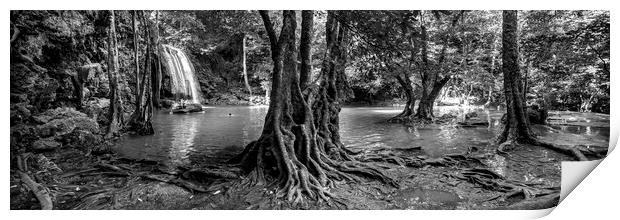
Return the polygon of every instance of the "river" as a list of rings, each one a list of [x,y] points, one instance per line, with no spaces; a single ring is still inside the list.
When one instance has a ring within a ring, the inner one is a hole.
[[[153,118],[156,134],[151,136],[123,136],[114,148],[120,155],[127,158],[152,160],[172,165],[184,165],[229,157],[241,151],[244,146],[259,137],[268,107],[206,107],[204,113],[182,114],[171,114],[166,111],[156,111]],[[491,143],[501,126],[499,120],[504,111],[492,110],[478,110],[478,117],[489,122],[491,126],[482,126],[463,128],[451,124],[421,128],[384,122],[400,112],[403,107],[344,107],[340,114],[340,121],[342,141],[349,149],[358,150],[374,147],[400,148],[421,147],[422,153],[430,157],[439,157],[445,154],[464,152],[471,146],[482,148]],[[609,137],[609,115],[590,113],[564,112],[550,112],[552,126],[543,128],[535,126],[533,130],[543,138],[558,144],[574,144],[607,146]],[[436,116],[448,112],[455,114],[463,110],[455,107],[437,107]]]

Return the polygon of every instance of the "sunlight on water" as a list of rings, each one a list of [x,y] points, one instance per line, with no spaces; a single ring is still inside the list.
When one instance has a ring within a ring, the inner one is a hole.
[[[169,159],[176,163],[185,164],[189,162],[188,157],[189,153],[194,150],[193,148],[197,130],[198,121],[192,120],[185,117],[186,122],[176,124],[172,136],[172,140],[170,145],[169,154]]]

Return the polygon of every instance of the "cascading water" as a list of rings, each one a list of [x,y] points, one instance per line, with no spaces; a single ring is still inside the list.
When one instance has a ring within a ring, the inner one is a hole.
[[[179,49],[172,46],[163,44],[161,53],[164,60],[171,80],[171,91],[175,96],[177,98],[185,99],[194,103],[200,103],[201,99],[201,93],[200,93],[196,77],[194,73],[194,68],[184,52]]]

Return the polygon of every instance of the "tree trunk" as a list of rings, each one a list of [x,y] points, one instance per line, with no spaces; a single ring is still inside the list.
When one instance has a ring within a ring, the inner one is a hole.
[[[242,61],[242,65],[244,82],[247,89],[250,95],[250,100],[252,96],[252,90],[249,84],[247,72],[246,67],[246,38],[244,34],[242,41],[242,54],[243,52]]]
[[[502,46],[503,50],[502,57],[502,68],[504,76],[504,93],[506,101],[507,111],[507,118],[504,130],[500,135],[498,139],[498,143],[509,142],[520,142],[531,143],[533,138],[529,129],[529,122],[524,107],[523,93],[521,91],[519,66],[518,61],[517,34],[517,11],[503,11],[503,19]]]
[[[401,87],[404,92],[407,99],[407,101],[403,110],[400,114],[394,117],[389,120],[391,122],[400,122],[408,119],[415,115],[415,113],[414,109],[416,100],[415,95],[414,88],[408,76],[405,73],[405,76],[397,75],[395,77],[401,86]]]
[[[136,85],[135,89],[136,101],[135,105],[136,109],[137,112],[141,106],[141,102],[142,101],[137,98],[140,97],[140,91],[139,66],[138,39],[139,41],[137,26],[137,11],[133,10],[135,11],[132,11],[132,25],[134,48],[134,53],[135,73],[135,77]]]
[[[311,45],[312,41],[312,36],[314,35],[313,30],[312,24],[314,23],[314,16],[313,11],[303,10],[302,15],[302,23],[302,34],[300,38],[300,44],[299,51],[301,59],[300,73],[300,83],[302,90],[306,88],[309,81],[311,77],[312,67]]]
[[[415,116],[419,119],[432,120],[434,116],[433,111],[434,103],[440,92],[450,79],[451,77],[447,76],[436,82],[432,84],[431,91],[428,93],[423,93],[423,95],[418,106],[417,112]]]
[[[153,62],[153,66],[151,66],[155,69],[151,71],[152,99],[152,103],[155,108],[161,108],[160,102],[160,98],[161,86],[162,77],[161,64],[158,51],[159,49],[159,11],[156,11],[156,18],[152,28],[153,28],[152,33],[150,33],[149,37],[152,37],[151,43],[155,45],[151,45],[151,62]]]
[[[137,105],[136,109],[132,115],[128,124],[130,130],[134,131],[141,135],[149,135],[154,134],[154,129],[152,125],[153,100],[152,95],[154,87],[152,87],[153,81],[152,77],[158,68],[154,65],[159,61],[154,57],[153,46],[154,48],[153,42],[150,37],[151,34],[147,24],[144,34],[146,40],[145,45],[146,45],[145,60],[145,67],[142,76],[142,82],[138,88]],[[136,57],[136,65],[138,65],[137,61]],[[146,18],[142,18],[146,21]]]
[[[105,138],[110,138],[117,133],[122,126],[124,122],[123,115],[123,110],[122,101],[120,95],[120,91],[118,85],[118,79],[119,75],[118,70],[118,54],[116,34],[115,25],[115,18],[114,11],[110,11],[109,20],[110,18],[110,24],[108,40],[108,73],[110,92],[109,96],[110,104],[108,118],[110,122]]]
[[[326,191],[327,187],[333,186],[333,179],[346,180],[359,180],[354,174],[360,174],[381,179],[387,182],[391,181],[380,170],[357,162],[349,155],[340,141],[338,123],[338,112],[340,111],[338,86],[343,78],[336,75],[344,73],[339,65],[344,65],[343,41],[345,37],[343,31],[333,17],[333,12],[328,12],[328,20],[326,24],[327,48],[321,76],[321,83],[302,91],[300,78],[301,74],[297,70],[297,53],[295,45],[296,13],[292,11],[284,11],[280,37],[277,38],[267,11],[260,11],[271,43],[271,50],[273,62],[272,83],[269,108],[261,136],[255,141],[248,144],[242,153],[230,162],[240,162],[251,177],[244,180],[252,184],[263,184],[273,181],[278,187],[276,195],[296,203],[302,200],[304,195],[314,199],[328,200],[330,194]],[[301,30],[308,30],[314,22],[301,21],[305,27]],[[309,31],[302,31],[301,35],[308,35]]]

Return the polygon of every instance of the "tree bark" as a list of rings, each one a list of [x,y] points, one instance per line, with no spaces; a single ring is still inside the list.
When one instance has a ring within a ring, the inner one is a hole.
[[[300,13],[302,13],[302,26],[300,40],[300,44],[299,51],[301,59],[300,74],[300,83],[302,90],[306,88],[311,76],[312,68],[311,46],[313,33],[313,29],[314,17],[313,11],[304,10]]]
[[[395,77],[401,86],[401,88],[404,92],[407,99],[407,101],[403,110],[400,114],[394,117],[389,120],[391,122],[401,122],[401,121],[409,119],[415,115],[415,108],[414,110],[416,100],[415,95],[415,90],[407,74],[405,74],[405,77],[399,74],[395,76]]]
[[[153,38],[151,41],[153,45],[151,47],[151,62],[153,63],[152,67],[155,69],[151,71],[151,81],[152,89],[151,94],[152,100],[152,104],[154,107],[159,109],[161,106],[160,101],[161,85],[162,77],[161,64],[158,51],[159,49],[159,37],[160,39],[159,32],[159,11],[156,11],[156,17],[155,22],[152,27],[153,29],[149,36]]]
[[[110,122],[105,138],[110,138],[117,133],[122,126],[124,122],[123,111],[123,106],[120,94],[120,90],[118,86],[118,52],[115,26],[115,16],[114,11],[110,11],[109,20],[110,20],[110,24],[108,40],[108,73],[110,92],[109,96],[110,104],[108,118]]]
[[[524,107],[523,93],[521,91],[519,66],[518,61],[517,34],[517,11],[503,11],[502,40],[502,69],[504,77],[504,93],[506,101],[507,111],[507,118],[504,130],[498,138],[498,143],[508,142],[522,142],[529,143],[533,142],[533,137],[529,129],[529,122]]]
[[[422,61],[418,66],[420,73],[422,85],[422,91],[416,114],[413,116],[418,119],[431,120],[434,118],[433,110],[434,102],[441,90],[447,83],[450,79],[450,77],[446,76],[439,80],[439,70],[433,69],[430,68],[430,63],[428,59],[428,33],[423,23],[420,27],[419,39],[414,39],[414,46],[421,48],[420,54]],[[445,59],[446,46],[443,46],[437,62],[438,67],[442,65]]]
[[[243,54],[242,59],[243,75],[244,81],[246,88],[250,94],[250,100],[252,96],[252,90],[249,84],[247,72],[246,67],[246,39],[245,35],[243,35],[242,44],[242,52]]]
[[[141,108],[141,102],[142,101],[137,98],[140,97],[140,87],[139,70],[140,72],[139,63],[138,41],[139,39],[138,34],[137,11],[133,10],[135,11],[132,11],[132,27],[134,47],[134,54],[135,72],[136,88],[135,86],[136,104],[135,102],[136,111],[139,111],[139,108]]]
[[[156,45],[151,37],[151,33],[147,24],[145,27],[144,35],[146,40],[145,45],[146,45],[145,60],[145,67],[142,76],[142,82],[138,88],[137,105],[136,109],[132,115],[128,124],[130,130],[134,131],[141,135],[149,135],[154,134],[154,129],[152,125],[153,100],[152,95],[154,92],[155,87],[152,86],[153,82],[153,78],[156,74],[158,60],[155,58],[153,49]],[[143,19],[146,23],[147,18],[143,17]]]
[[[434,118],[433,109],[435,101],[442,89],[447,83],[451,77],[447,76],[433,83],[432,82],[431,91],[427,93],[424,91],[420,101],[418,107],[415,117],[419,119],[431,120]]]
[[[334,18],[332,12],[328,12],[328,20],[326,24],[327,48],[319,85],[314,85],[302,91],[301,86],[300,73],[297,69],[297,53],[295,43],[296,15],[295,11],[284,11],[280,36],[277,38],[267,11],[259,11],[270,39],[273,63],[271,99],[262,134],[259,139],[248,144],[242,153],[230,161],[240,162],[248,173],[247,183],[260,185],[269,182],[275,183],[278,187],[276,195],[295,203],[302,201],[304,195],[313,199],[327,200],[330,195],[326,188],[333,186],[333,179],[344,180],[359,180],[354,174],[359,174],[380,179],[392,183],[379,169],[359,163],[350,156],[340,141],[338,123],[338,114],[340,110],[338,85],[342,85],[342,77],[336,75],[344,73],[338,65],[344,65],[343,42],[345,35]],[[301,22],[305,26],[313,22]]]

